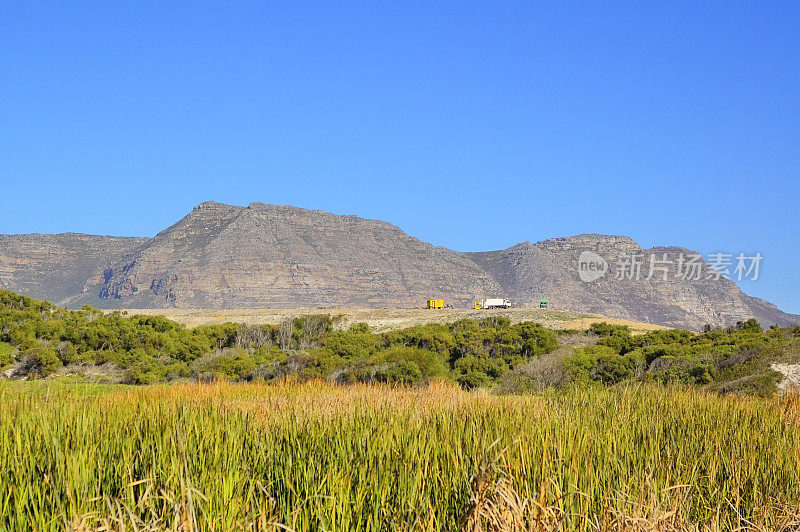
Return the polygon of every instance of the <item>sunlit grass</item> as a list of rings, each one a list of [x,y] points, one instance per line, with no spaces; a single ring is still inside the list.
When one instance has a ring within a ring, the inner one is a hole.
[[[506,397],[466,392],[445,383],[417,389],[365,385],[337,386],[323,382],[258,385],[196,384],[135,387],[0,382],[0,529],[20,530],[77,527],[201,528],[223,530],[241,527],[270,528],[279,523],[297,530],[456,529],[467,524],[464,517],[504,493],[512,493],[519,515],[513,518],[533,525],[580,529],[663,522],[728,529],[748,523],[774,529],[797,511],[800,498],[800,400],[796,395],[780,399],[724,398],[695,391],[640,386],[614,389],[584,388],[524,397]]]

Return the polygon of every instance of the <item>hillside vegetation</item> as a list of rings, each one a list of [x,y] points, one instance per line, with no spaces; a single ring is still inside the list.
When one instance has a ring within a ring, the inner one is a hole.
[[[597,323],[586,331],[555,331],[530,322],[512,324],[508,318],[463,319],[449,324],[430,324],[381,333],[374,332],[365,324],[357,323],[342,331],[335,327],[337,318],[322,314],[297,317],[275,325],[248,325],[229,323],[189,328],[159,316],[127,316],[118,312],[107,314],[87,306],[79,311],[68,310],[7,291],[0,291],[0,370],[9,378],[33,378],[72,375],[99,381],[138,384],[185,380],[269,381],[289,377],[306,379],[323,378],[339,383],[372,382],[419,384],[437,380],[452,380],[466,388],[491,387],[510,394],[573,383],[610,385],[633,380],[699,385],[722,393],[737,392],[770,395],[782,377],[769,367],[773,362],[800,363],[800,327],[763,329],[755,320],[698,334],[683,330],[663,330],[634,336],[627,327]]]

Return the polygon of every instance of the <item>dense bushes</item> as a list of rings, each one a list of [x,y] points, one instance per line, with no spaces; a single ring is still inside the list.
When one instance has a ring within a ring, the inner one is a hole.
[[[402,384],[413,384],[433,379],[442,379],[447,377],[449,369],[445,356],[440,353],[415,347],[392,346],[377,352],[369,358],[354,361],[338,376],[337,381],[345,383],[358,381],[367,382],[378,382]]]
[[[622,355],[605,345],[597,345],[588,347],[575,349],[574,354],[564,359],[572,381],[584,382],[589,380],[607,384],[612,384],[638,376],[643,369],[642,359],[634,356]]]
[[[681,383],[691,385],[703,385],[720,392],[739,392],[764,395],[773,393],[781,376],[770,367],[774,361],[800,362],[800,327],[773,328],[765,333],[756,320],[747,320],[725,329],[706,330],[702,335],[683,330],[665,330],[634,336],[627,327],[603,323],[593,324],[587,334],[598,336],[596,346],[576,348],[571,356],[563,357],[564,371],[572,382],[595,382],[611,384],[633,379],[664,383]]]
[[[773,328],[765,332],[755,320],[742,321],[731,327],[697,334],[683,330],[662,330],[634,336],[627,327],[595,322],[587,332],[571,332],[581,340],[573,347],[559,347],[557,333],[534,323],[513,324],[505,317],[458,321],[451,324],[430,324],[379,334],[361,322],[341,330],[339,318],[323,314],[297,317],[276,325],[248,325],[228,323],[191,329],[160,316],[127,316],[117,312],[107,314],[89,307],[74,312],[0,289],[0,371],[17,378],[46,377],[55,374],[91,374],[115,382],[142,384],[180,379],[241,381],[258,379],[271,380],[291,376],[301,379],[322,378],[340,382],[380,382],[413,385],[437,379],[454,380],[467,389],[492,386],[502,382],[505,390],[525,391],[572,383],[612,385],[631,380],[706,386],[717,391],[765,394],[773,393],[780,376],[769,367],[773,361],[800,363],[800,327]]]
[[[6,291],[0,291],[0,367],[12,366],[15,377],[45,377],[59,370],[80,373],[88,367],[102,366],[105,372],[117,368],[124,382],[142,384],[179,379],[269,380],[289,376],[301,378],[327,378],[342,382],[368,381],[404,384],[417,384],[436,379],[454,379],[466,387],[489,386],[516,364],[554,349],[558,346],[555,332],[531,323],[512,325],[507,318],[493,318],[477,321],[466,320],[448,325],[431,324],[383,334],[372,333],[366,324],[355,324],[345,330],[337,330],[337,318],[322,314],[298,317],[277,325],[244,325],[228,323],[191,329],[160,316],[126,316],[118,312],[107,314],[90,307],[77,311],[63,309]]]

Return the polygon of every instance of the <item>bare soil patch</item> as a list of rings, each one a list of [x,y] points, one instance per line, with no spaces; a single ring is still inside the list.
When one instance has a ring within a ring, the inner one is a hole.
[[[641,332],[666,328],[658,325],[611,318],[600,315],[554,309],[518,308],[495,310],[453,309],[424,309],[420,308],[396,309],[322,308],[296,308],[292,309],[126,309],[122,311],[128,314],[161,315],[190,327],[231,322],[251,324],[278,324],[289,318],[311,314],[328,314],[339,318],[338,327],[346,328],[355,323],[366,323],[378,333],[432,323],[451,323],[465,318],[476,319],[494,316],[506,316],[514,323],[529,321],[537,322],[549,328],[587,330],[592,323],[603,321],[614,324],[627,325],[635,332]]]
[[[788,392],[791,389],[800,389],[800,364],[772,364],[771,368],[783,374],[784,378],[778,385],[778,387],[782,393]]]

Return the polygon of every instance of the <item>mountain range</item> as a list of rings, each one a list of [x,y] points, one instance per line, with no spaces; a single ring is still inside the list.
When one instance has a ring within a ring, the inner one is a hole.
[[[391,223],[292,207],[253,203],[246,207],[206,202],[152,238],[118,237],[67,233],[52,235],[0,235],[0,287],[76,309],[85,304],[100,308],[157,308],[416,307],[430,298],[443,298],[454,306],[465,306],[487,297],[506,297],[516,306],[538,306],[540,298],[547,298],[551,308],[561,308],[691,329],[727,325],[755,316],[763,325],[800,323],[800,316],[787,314],[768,302],[742,293],[733,281],[715,275],[709,264],[689,249],[674,247],[643,248],[627,236],[585,235],[522,243],[501,251],[464,253],[432,245],[410,236]],[[590,259],[597,274],[581,269]]]

